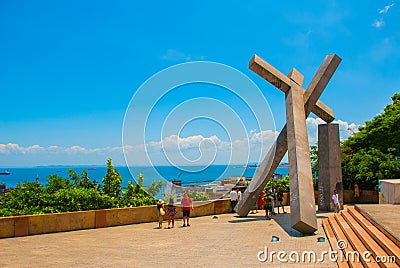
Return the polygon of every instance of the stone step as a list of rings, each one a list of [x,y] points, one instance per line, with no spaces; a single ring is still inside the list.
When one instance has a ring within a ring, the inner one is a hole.
[[[335,219],[343,232],[347,238],[347,240],[352,246],[354,250],[360,254],[360,258],[359,259],[361,263],[362,263],[364,267],[369,267],[376,268],[380,267],[375,261],[373,256],[368,257],[368,263],[362,256],[363,253],[370,250],[365,246],[365,242],[361,241],[357,235],[352,229],[343,216],[343,210],[340,214],[336,214],[334,215]],[[351,263],[352,263],[352,260],[347,260]]]
[[[362,214],[366,219],[384,234],[395,244],[399,247],[400,247],[400,242],[396,236],[394,235],[388,230],[372,218],[368,213],[358,206],[356,204],[355,208],[358,212]]]
[[[332,250],[337,250],[337,240],[336,238],[333,230],[332,227],[329,222],[330,220],[334,220],[332,216],[331,217],[323,219],[323,227],[325,231],[326,235],[331,246]],[[339,268],[350,268],[350,266],[346,261],[345,259],[340,260],[340,258],[337,262]]]
[[[398,265],[400,266],[400,248],[390,239],[383,233],[372,223],[365,217],[356,209],[356,208],[352,207],[347,209],[349,210],[348,211],[351,215],[374,240],[383,248],[388,256],[394,256],[397,264]]]
[[[343,217],[349,225],[354,233],[358,236],[358,238],[370,252],[371,252],[374,257],[374,260],[378,255],[379,257],[383,256],[387,256],[386,252],[385,251],[368,233],[352,216],[348,211],[342,211],[342,213],[341,213]],[[379,262],[378,265],[383,268],[389,267],[393,267],[393,264],[388,264],[388,265],[382,262]],[[361,254],[365,251],[360,251],[360,255]]]
[[[341,228],[339,224],[334,217],[335,216],[330,216],[329,219],[329,223],[335,235],[337,241],[344,241],[347,245],[347,246],[344,251],[344,255],[347,252],[354,252],[355,250],[352,245],[348,240],[346,236]],[[349,266],[353,268],[361,268],[365,266],[360,262],[348,262]],[[337,244],[331,249],[337,251],[339,250]],[[340,260],[347,260],[344,258],[339,258],[338,264]]]

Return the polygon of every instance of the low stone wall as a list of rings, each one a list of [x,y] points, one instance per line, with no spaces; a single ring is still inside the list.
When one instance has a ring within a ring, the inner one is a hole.
[[[356,198],[354,196],[354,191],[352,190],[344,190],[343,193],[343,203],[346,204],[378,204],[379,202],[379,192],[376,190],[364,190],[360,191],[360,197]],[[318,191],[314,191],[315,201],[317,205],[318,203]]]
[[[354,196],[354,191],[352,190],[344,190],[343,197],[344,203],[347,204],[378,204],[379,202],[379,192],[376,190],[361,190],[360,193],[360,197],[356,198]]]
[[[40,234],[69,231],[98,228],[158,221],[157,211],[156,206],[143,206],[143,207],[108,209],[100,210],[72,212],[24,216],[0,217],[0,238],[5,238]],[[191,211],[191,217],[195,217],[220,214],[231,212],[231,205],[229,199],[222,199],[209,202],[205,201],[201,202],[194,202],[194,210]],[[182,208],[177,206],[177,214],[175,218],[182,218]]]

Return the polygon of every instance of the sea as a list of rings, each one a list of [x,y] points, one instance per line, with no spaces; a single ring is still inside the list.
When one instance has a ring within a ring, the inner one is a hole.
[[[141,172],[144,176],[145,182],[145,186],[150,184],[154,180],[162,180],[167,181],[178,180],[182,181],[182,186],[211,184],[215,181],[232,177],[246,177],[248,180],[252,178],[257,168],[238,165],[211,165],[206,167],[196,166],[186,166],[182,167],[168,166],[137,166],[133,167],[121,166],[115,166],[119,173],[123,177],[122,187],[126,186],[129,180],[136,184],[136,179]],[[107,174],[107,166],[41,166],[39,167],[8,168],[6,167],[0,168],[0,172],[9,171],[10,175],[0,175],[0,184],[5,183],[7,188],[15,188],[18,182],[28,181],[29,182],[35,182],[37,177],[41,184],[45,185],[49,175],[57,175],[64,178],[69,178],[68,171],[71,168],[80,175],[85,168],[90,179],[101,183],[102,179]],[[284,176],[289,173],[288,168],[277,168],[275,173]]]

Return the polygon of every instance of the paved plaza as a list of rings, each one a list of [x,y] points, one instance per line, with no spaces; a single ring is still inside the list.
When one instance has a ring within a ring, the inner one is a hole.
[[[400,238],[400,223],[399,225],[400,220],[399,209],[400,207],[397,203],[396,205],[392,204],[361,204],[363,205],[358,205],[361,209],[365,211],[371,217],[398,239]]]
[[[273,264],[268,260],[264,262],[260,262],[257,257],[258,253],[267,247],[269,252],[274,251],[298,251],[300,255],[305,251],[314,250],[319,257],[322,251],[330,249],[328,241],[317,243],[317,237],[325,236],[322,226],[322,219],[325,214],[318,214],[318,234],[311,236],[304,236],[290,228],[290,214],[283,214],[277,215],[270,221],[265,220],[263,210],[256,214],[251,214],[245,218],[240,218],[235,214],[228,214],[218,215],[216,219],[211,216],[207,216],[191,219],[191,227],[181,227],[182,221],[178,220],[174,229],[165,229],[167,223],[163,223],[163,229],[156,229],[157,223],[148,223],[106,228],[38,235],[34,236],[0,239],[0,267],[171,267],[301,267],[336,267],[336,263],[331,263],[327,257],[324,263],[279,263],[275,257]],[[272,235],[279,237],[279,242],[271,242]]]

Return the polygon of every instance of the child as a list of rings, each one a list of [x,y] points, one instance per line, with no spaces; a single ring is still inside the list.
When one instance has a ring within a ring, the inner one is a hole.
[[[164,202],[160,199],[159,201],[158,199],[157,206],[157,214],[159,218],[159,227],[157,228],[161,229],[162,228],[163,216],[165,215],[164,206]]]
[[[166,209],[166,213],[168,217],[168,229],[173,228],[174,228],[174,216],[176,215],[177,211],[176,206],[174,206],[174,200],[171,198],[168,205]],[[172,227],[170,227],[170,223],[172,222]]]
[[[267,192],[267,194],[264,198],[265,204],[264,203],[264,208],[266,212],[266,219],[269,220],[271,219],[272,211],[272,206],[274,198],[270,192]]]

